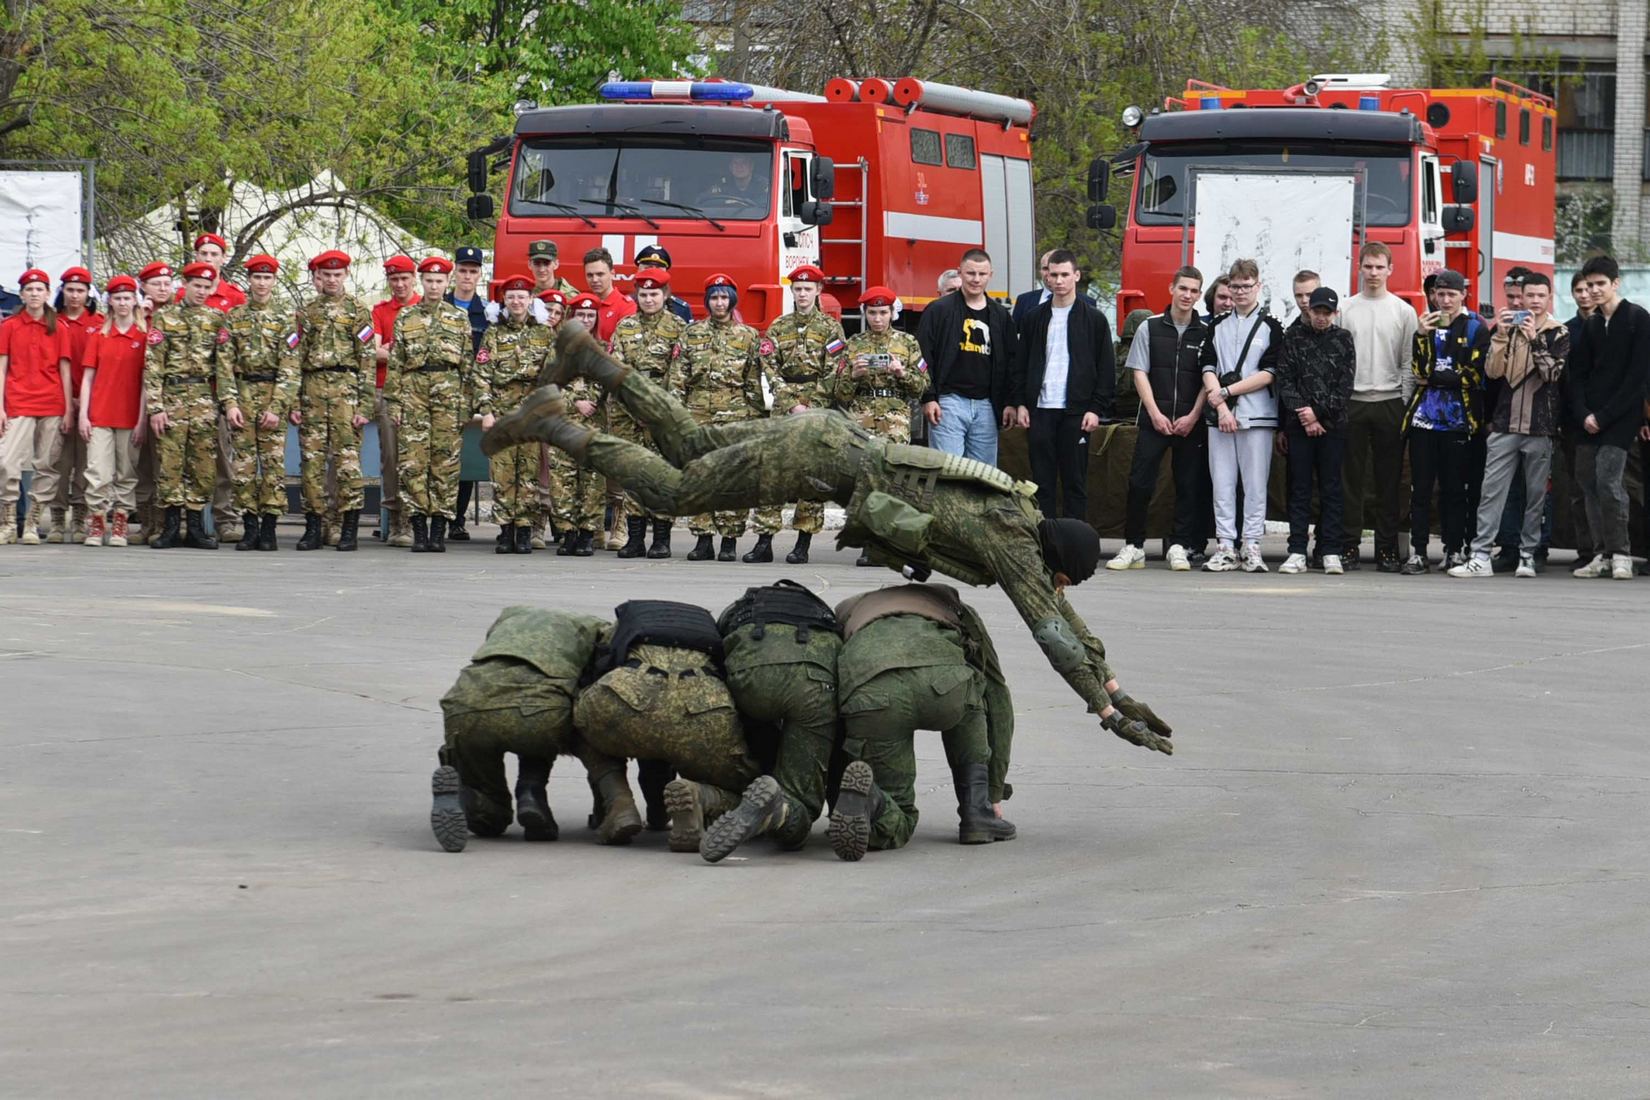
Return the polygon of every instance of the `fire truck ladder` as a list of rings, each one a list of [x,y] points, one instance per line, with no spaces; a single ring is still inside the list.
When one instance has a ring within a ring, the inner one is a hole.
[[[853,287],[856,304],[843,310],[843,320],[850,334],[863,329],[863,309],[856,303],[868,283],[868,194],[869,166],[867,158],[862,157],[852,164],[837,163],[837,194],[852,194],[853,198],[830,200],[834,211],[858,209],[858,236],[854,238],[825,237],[822,230],[822,247],[849,246],[857,249],[857,276],[827,275],[827,282],[838,288]],[[830,270],[841,270],[842,264],[830,263]],[[850,319],[857,323],[851,327],[846,324]],[[833,225],[843,224],[833,218]],[[857,185],[845,188],[843,184],[857,184]]]

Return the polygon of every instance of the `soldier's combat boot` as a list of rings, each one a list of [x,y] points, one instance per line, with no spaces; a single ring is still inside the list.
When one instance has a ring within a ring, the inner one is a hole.
[[[658,760],[638,760],[637,775],[645,805],[647,828],[651,831],[661,831],[670,827],[670,817],[664,795],[667,785],[677,777],[672,765],[667,762]]]
[[[530,526],[530,548],[536,550],[542,550],[547,548],[546,535],[548,524],[548,518],[541,512],[535,516]]]
[[[539,378],[539,383],[553,382],[564,386],[575,377],[582,377],[598,383],[609,393],[615,392],[629,373],[629,369],[615,361],[603,351],[600,345],[583,326],[576,323],[565,323],[559,327],[556,343],[556,354]]]
[[[713,536],[706,534],[698,536],[695,547],[686,554],[686,561],[698,561],[709,560],[715,556],[715,550]]]
[[[573,556],[577,540],[577,531],[570,528],[563,534],[559,545],[556,551],[556,556]]]
[[[243,533],[241,538],[235,545],[235,551],[253,551],[257,549],[259,537],[259,518],[256,513],[248,512],[243,515]]]
[[[186,515],[183,545],[199,549],[214,550],[218,549],[218,540],[206,532],[203,512],[199,510],[187,510]]]
[[[855,563],[856,567],[869,567],[873,564],[867,551],[862,551]]]
[[[486,456],[491,457],[511,447],[527,443],[545,442],[536,432],[538,423],[548,417],[560,417],[565,413],[566,403],[560,387],[556,385],[545,385],[530,392],[516,409],[497,419],[493,427],[482,434],[481,447]]]
[[[644,827],[622,765],[596,778],[596,789],[602,808],[602,818],[597,828],[600,842],[606,845],[627,845]]]
[[[746,563],[769,563],[773,562],[772,539],[772,534],[759,534],[757,541],[751,550],[742,556],[741,560]]]
[[[804,813],[800,805],[786,795],[772,776],[760,776],[747,787],[739,804],[719,817],[707,827],[699,846],[700,855],[708,862],[714,863],[726,858],[743,842],[778,829],[791,815]]]
[[[648,549],[646,556],[650,559],[667,559],[672,556],[670,541],[671,525],[669,521],[661,520],[654,520],[652,524],[652,543]]]
[[[646,543],[647,523],[645,517],[633,516],[627,518],[627,541],[617,552],[617,558],[630,559],[644,556],[647,551]]]
[[[959,828],[959,843],[967,845],[1014,839],[1017,831],[1013,824],[997,816],[990,799],[989,766],[984,763],[962,765],[953,772],[954,788],[958,802]]]
[[[25,545],[38,545],[41,541],[39,533],[40,506],[31,499],[26,511],[19,543]],[[12,518],[8,515],[4,520],[9,523]]]
[[[278,516],[272,513],[265,513],[258,517],[259,526],[256,549],[263,552],[274,552],[278,550],[276,531]]]
[[[431,815],[432,830],[440,846],[447,852],[462,852],[466,846],[469,831],[461,797],[462,785],[457,769],[444,763],[434,771],[432,778],[433,801]]]
[[[499,533],[495,540],[495,554],[512,554],[516,552],[515,543],[515,527],[509,523],[501,525]]]
[[[70,531],[69,542],[81,542],[86,536],[86,526],[88,518],[88,508],[83,505],[70,507],[69,515]]]
[[[786,556],[786,562],[793,565],[809,563],[810,558],[811,532],[798,532],[795,546]]]
[[[882,812],[884,795],[876,785],[870,765],[862,761],[850,761],[843,773],[837,799],[829,819],[828,837],[834,852],[844,861],[860,861],[867,851],[872,822]]]
[[[336,547],[339,543],[341,537],[340,528],[340,519],[338,511],[330,509],[323,515],[323,535],[326,546]]]
[[[446,549],[446,542],[448,531],[448,519],[440,514],[429,517],[429,535],[427,545],[429,553],[444,553]]]
[[[183,509],[178,506],[167,506],[163,514],[159,536],[150,543],[151,548],[168,549],[175,547],[178,543]]]
[[[515,554],[529,554],[533,552],[532,531],[529,525],[516,525],[513,529],[514,544]]]
[[[705,828],[739,804],[731,793],[711,785],[678,778],[671,781],[663,787],[663,802],[669,816],[668,849],[674,852],[696,852],[700,850]]]
[[[516,818],[528,841],[556,841],[559,837],[559,828],[553,816],[547,798],[547,785],[553,761],[543,758],[518,757],[518,775],[514,790],[516,805]]]
[[[717,555],[717,560],[723,562],[734,562],[737,558],[737,539],[724,536],[721,540],[720,550]]]
[[[66,513],[66,509],[54,506],[49,509],[48,529],[45,541],[49,544],[60,544],[64,543],[68,530],[68,523]]]
[[[428,517],[421,515],[410,517],[410,525],[412,533],[412,553],[429,553],[429,524]]]
[[[296,545],[296,551],[310,551],[319,549],[324,541],[321,513],[305,512],[305,532]]]
[[[574,556],[587,557],[593,556],[595,551],[594,547],[595,533],[591,531],[577,531],[575,539],[573,552]]]
[[[389,546],[400,548],[411,548],[415,543],[409,527],[409,519],[405,507],[395,509],[390,514],[390,532],[388,542]]]
[[[360,512],[358,509],[349,509],[342,513],[340,528],[340,537],[337,547],[338,551],[354,551],[358,549],[358,528]]]

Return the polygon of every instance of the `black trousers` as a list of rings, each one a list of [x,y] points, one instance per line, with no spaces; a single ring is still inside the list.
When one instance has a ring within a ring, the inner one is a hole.
[[[1411,553],[1425,556],[1430,539],[1431,505],[1435,485],[1439,495],[1439,510],[1442,544],[1446,553],[1459,552],[1467,530],[1467,508],[1466,475],[1470,446],[1469,433],[1412,428],[1409,435],[1412,490],[1411,513]]]
[[[1088,436],[1081,429],[1083,411],[1034,408],[1030,410],[1030,424],[1027,437],[1028,455],[1039,507],[1046,518],[1066,517],[1087,521]],[[1057,487],[1064,512],[1057,513],[1055,509]]]
[[[1464,531],[1464,543],[1459,546],[1447,546],[1446,549],[1461,553],[1469,553],[1477,534],[1477,516],[1486,469],[1488,430],[1481,428],[1479,432],[1471,437],[1467,444],[1463,474],[1464,480],[1466,524]]]
[[[1344,428],[1332,430],[1321,436],[1311,437],[1295,417],[1286,420],[1285,431],[1288,442],[1289,514],[1290,529],[1288,548],[1290,554],[1305,554],[1308,548],[1314,480],[1317,486],[1320,504],[1317,532],[1318,547],[1322,553],[1336,554],[1343,545],[1343,493],[1342,471],[1345,448]]]
[[[1400,496],[1400,480],[1404,445],[1402,430],[1404,403],[1400,398],[1377,402],[1351,402],[1348,407],[1343,468],[1345,540],[1348,553],[1359,545],[1364,527],[1367,495],[1374,495],[1376,504],[1373,526],[1377,558],[1396,555]]]
[[[1129,476],[1125,515],[1125,541],[1130,545],[1144,548],[1149,507],[1165,451],[1171,452],[1174,489],[1174,518],[1171,545],[1179,545],[1191,552],[1205,543],[1203,514],[1207,509],[1201,485],[1208,477],[1207,428],[1200,423],[1185,437],[1160,434],[1146,421],[1139,428]]]

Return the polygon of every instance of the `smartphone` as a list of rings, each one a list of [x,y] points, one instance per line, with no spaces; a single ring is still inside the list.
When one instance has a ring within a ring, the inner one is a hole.
[[[1521,325],[1532,317],[1532,311],[1528,310],[1511,311],[1511,324],[1516,325]]]
[[[1431,311],[1423,315],[1422,320],[1428,327],[1437,327],[1442,319],[1443,313],[1436,311]]]
[[[886,370],[890,368],[892,364],[892,357],[891,353],[872,353],[867,356],[867,358],[870,369]]]

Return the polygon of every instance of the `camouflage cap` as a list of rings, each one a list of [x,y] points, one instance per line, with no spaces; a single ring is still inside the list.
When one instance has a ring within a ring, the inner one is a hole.
[[[528,260],[543,259],[554,261],[558,259],[559,253],[557,244],[551,240],[535,240],[529,244],[527,252]]]

